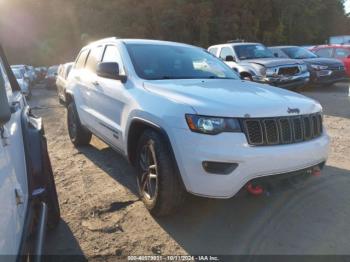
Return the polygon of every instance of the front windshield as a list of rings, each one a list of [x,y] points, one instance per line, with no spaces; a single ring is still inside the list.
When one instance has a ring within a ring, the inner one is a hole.
[[[284,48],[282,49],[284,53],[286,53],[288,56],[289,57],[293,59],[304,59],[313,58],[317,58],[317,55],[316,55],[310,51],[304,48],[300,47],[287,47],[289,48]]]
[[[235,51],[237,56],[240,60],[254,59],[265,58],[274,58],[274,56],[272,52],[263,45],[259,44],[250,44],[248,45],[240,45],[234,46]]]
[[[16,79],[22,79],[23,77],[20,71],[21,70],[15,70],[17,69],[13,70],[12,70],[14,74]]]
[[[205,79],[209,78],[232,79],[239,79],[238,75],[221,61],[206,51],[199,48],[183,46],[148,44],[126,44],[127,48],[137,75],[141,78],[149,80],[174,79]]]

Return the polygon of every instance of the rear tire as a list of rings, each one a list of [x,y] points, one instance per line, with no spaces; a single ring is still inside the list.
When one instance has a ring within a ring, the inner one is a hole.
[[[186,192],[182,183],[176,163],[172,156],[170,145],[164,137],[152,129],[147,129],[140,138],[137,149],[137,168],[138,174],[137,179],[140,196],[144,204],[153,216],[164,216],[173,213],[176,209],[180,207],[184,200]]]
[[[77,112],[76,107],[74,102],[71,102],[68,106],[67,119],[67,123],[69,136],[72,143],[77,147],[77,146],[81,146],[88,145],[90,142],[92,137],[92,133],[84,127],[82,126]]]

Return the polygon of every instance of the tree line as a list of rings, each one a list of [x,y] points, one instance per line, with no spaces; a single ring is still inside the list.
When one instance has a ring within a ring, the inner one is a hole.
[[[36,65],[51,65],[73,60],[82,46],[93,40],[110,36],[116,36],[124,38],[149,38],[183,42],[204,47],[229,40],[240,38],[245,40],[262,42],[268,45],[283,44],[322,44],[331,35],[350,34],[350,18],[344,11],[344,0],[166,0],[13,0],[2,0],[0,4],[0,41],[4,46],[12,63],[24,63]]]

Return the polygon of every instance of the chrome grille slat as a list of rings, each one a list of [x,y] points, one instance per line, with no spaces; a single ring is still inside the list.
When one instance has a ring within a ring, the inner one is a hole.
[[[243,120],[244,131],[249,144],[261,146],[266,145],[291,144],[310,140],[321,136],[322,132],[322,115],[318,113],[316,114],[305,115],[299,116],[287,117],[244,119]]]

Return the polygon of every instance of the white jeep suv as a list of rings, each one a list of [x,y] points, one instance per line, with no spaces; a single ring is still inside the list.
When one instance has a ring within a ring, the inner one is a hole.
[[[186,191],[197,195],[216,198],[229,198],[236,194],[247,182],[260,177],[286,173],[323,165],[327,158],[329,139],[322,125],[322,108],[319,103],[302,95],[266,85],[241,80],[239,76],[224,63],[203,49],[185,44],[161,41],[111,38],[95,42],[83,48],[78,56],[70,74],[66,91],[68,129],[71,140],[76,146],[88,144],[93,133],[126,157],[139,170],[137,179],[142,200],[153,215],[161,215],[168,214],[181,204]]]

